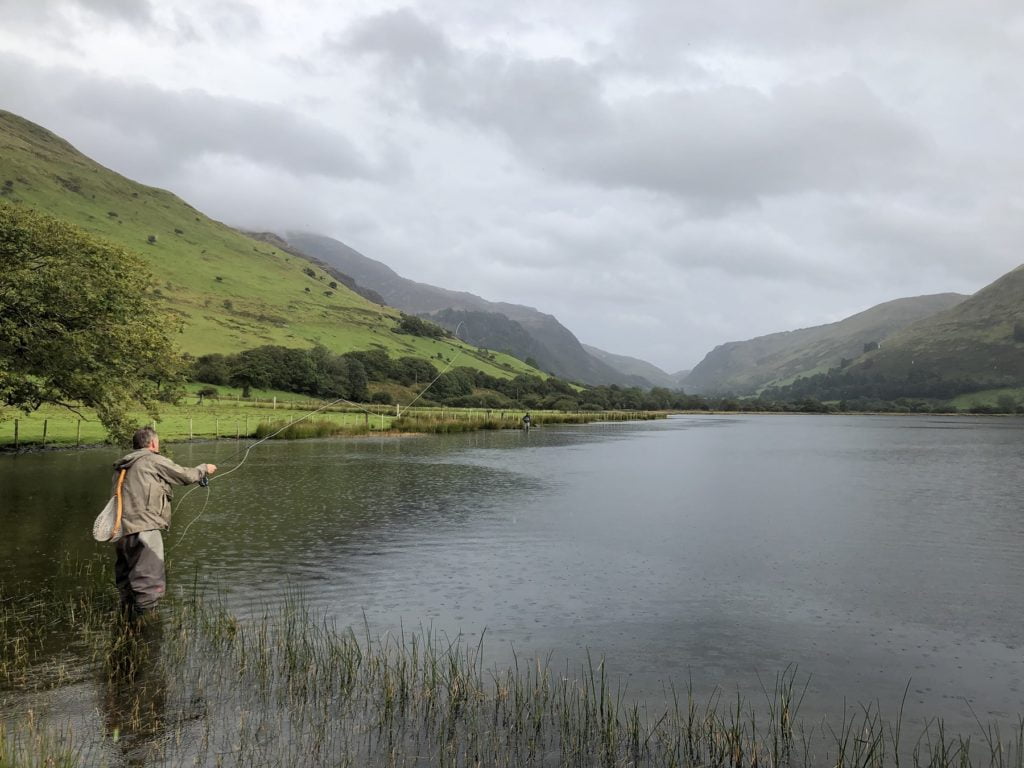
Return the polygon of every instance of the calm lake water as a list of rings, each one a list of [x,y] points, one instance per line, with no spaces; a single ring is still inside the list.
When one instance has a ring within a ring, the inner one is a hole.
[[[484,631],[487,657],[495,663],[539,654],[575,674],[588,653],[606,657],[611,675],[627,686],[627,695],[659,709],[669,682],[707,694],[716,687],[756,695],[790,664],[811,680],[802,713],[839,715],[845,704],[878,702],[884,714],[895,715],[909,680],[908,717],[942,716],[952,729],[971,730],[975,718],[1013,722],[1024,709],[1024,517],[1019,476],[1024,459],[1024,420],[949,417],[689,416],[658,422],[539,428],[529,432],[482,432],[459,436],[310,441],[259,445],[239,470],[184,499],[180,489],[169,545],[171,587],[185,587],[194,577],[220,587],[230,608],[243,615],[294,586],[340,623],[379,633],[427,629],[475,644]],[[106,500],[113,450],[0,456],[0,578],[9,583],[47,575],[65,553],[86,555],[105,549],[88,538],[92,519]],[[184,465],[213,460],[227,470],[238,462],[236,443],[167,446],[167,452]]]

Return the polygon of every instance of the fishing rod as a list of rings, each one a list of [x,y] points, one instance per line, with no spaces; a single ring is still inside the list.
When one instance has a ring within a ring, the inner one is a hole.
[[[349,400],[342,396],[287,423],[279,429],[229,456],[227,462],[244,451],[243,459],[236,465],[227,471],[214,477],[204,476],[200,483],[188,491],[174,507],[179,508],[194,491],[201,487],[207,488],[207,494],[200,512],[190,521],[176,541],[168,550],[172,549],[180,543],[191,527],[204,513],[210,498],[210,484],[215,480],[220,480],[236,471],[243,465],[254,448],[283,432],[290,427],[324,410],[342,402],[358,408],[371,415],[377,415],[362,405]],[[431,381],[419,393],[406,407],[406,411],[425,394],[454,364],[464,352],[465,348],[460,348],[458,353],[450,360],[445,368]],[[459,322],[454,333],[456,339],[464,322]],[[396,405],[396,418],[401,416],[401,406]]]

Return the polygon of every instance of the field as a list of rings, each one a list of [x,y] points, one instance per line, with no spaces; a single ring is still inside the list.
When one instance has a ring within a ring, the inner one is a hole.
[[[289,393],[254,390],[248,399],[242,398],[238,390],[222,387],[218,398],[201,398],[194,392],[202,385],[190,385],[192,392],[176,405],[163,404],[157,420],[140,411],[135,414],[139,426],[154,424],[164,442],[209,439],[263,438],[292,422],[300,423],[280,436],[285,438],[320,437],[331,435],[354,435],[390,431],[430,433],[519,428],[525,411],[518,409],[455,408],[436,406],[412,407],[314,400]],[[76,413],[60,406],[47,405],[28,414],[13,408],[0,408],[0,449],[85,446],[104,443],[108,435],[92,411],[84,408]],[[584,423],[596,421],[662,418],[664,413],[644,412],[594,412],[576,413],[530,410],[534,424],[555,423]]]

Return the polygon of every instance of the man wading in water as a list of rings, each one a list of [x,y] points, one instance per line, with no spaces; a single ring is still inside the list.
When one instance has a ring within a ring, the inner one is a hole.
[[[202,464],[194,468],[183,468],[159,453],[159,437],[154,429],[147,427],[135,431],[133,438],[133,450],[114,464],[112,494],[121,493],[123,507],[122,528],[123,536],[116,541],[115,579],[121,598],[122,608],[129,617],[136,618],[154,611],[165,590],[164,548],[160,530],[170,526],[172,486],[206,482],[206,477],[217,471],[214,464]]]

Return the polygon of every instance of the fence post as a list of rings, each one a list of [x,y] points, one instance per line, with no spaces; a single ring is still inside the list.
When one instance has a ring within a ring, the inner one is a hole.
[[[273,396],[273,410],[276,410],[276,396],[277,395]]]
[[[241,438],[240,437],[240,426],[238,420],[236,420],[236,441]]]
[[[215,439],[219,439],[219,417],[215,419]]]
[[[81,442],[81,425],[82,421],[80,418],[77,423],[76,440],[76,447],[79,447]]]
[[[48,427],[48,419],[44,419],[43,428],[42,441],[42,445],[45,446],[47,437]]]
[[[192,442],[193,440],[193,419],[191,416],[189,419],[189,441]]]
[[[19,446],[19,432],[20,420],[16,418],[14,420],[14,437],[15,449],[17,450]]]
[[[246,434],[248,437],[249,433],[248,420],[248,415],[246,415],[245,418],[245,428]]]

